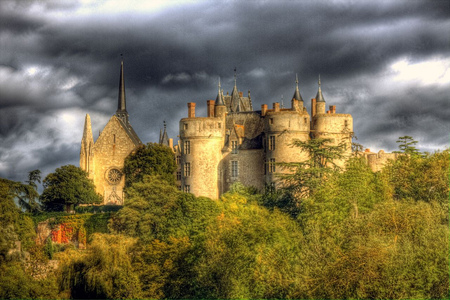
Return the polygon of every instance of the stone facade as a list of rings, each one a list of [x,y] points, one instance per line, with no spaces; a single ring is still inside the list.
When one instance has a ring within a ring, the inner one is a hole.
[[[351,141],[353,134],[353,120],[350,114],[336,114],[336,106],[331,106],[329,111],[325,111],[325,102],[321,89],[319,79],[319,89],[316,97],[312,99],[312,111],[310,115],[307,111],[297,85],[289,108],[280,107],[280,103],[273,103],[271,110],[264,104],[259,111],[254,111],[251,102],[250,91],[248,97],[243,97],[243,93],[237,91],[236,82],[231,95],[224,96],[219,84],[219,90],[215,101],[207,100],[207,117],[195,117],[195,103],[188,103],[188,117],[180,120],[179,126],[180,138],[179,147],[177,147],[179,184],[181,189],[199,196],[205,196],[215,199],[228,190],[235,181],[261,189],[266,185],[280,185],[277,174],[289,172],[278,164],[282,162],[298,162],[307,159],[307,155],[291,145],[295,140],[306,141],[312,138],[331,138],[333,144],[346,143],[345,153],[347,157],[351,155]],[[337,163],[344,165],[345,159]]]
[[[95,142],[94,142],[92,133],[90,116],[86,115],[83,137],[81,142],[80,159],[80,167],[87,172],[89,176],[94,182],[97,193],[103,196],[104,200],[103,204],[114,205],[122,205],[124,201],[123,190],[125,183],[125,178],[122,173],[125,158],[137,147],[143,144],[142,143],[128,121],[128,114],[126,110],[125,88],[124,84],[123,67],[122,61],[120,74],[119,91],[118,108],[115,115],[112,116]]]

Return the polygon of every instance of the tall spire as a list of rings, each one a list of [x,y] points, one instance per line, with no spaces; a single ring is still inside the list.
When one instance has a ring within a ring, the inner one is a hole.
[[[322,96],[321,85],[320,75],[319,73],[318,87],[318,91],[316,97],[316,101],[319,102],[325,102],[323,95]]]
[[[231,110],[234,111],[240,111],[240,100],[239,93],[237,89],[236,80],[237,75],[236,74],[236,66],[234,69],[234,86],[231,95],[231,104],[230,102]]]
[[[88,114],[86,114],[84,127],[82,141],[83,144],[83,141],[88,142],[93,141],[93,135],[92,131],[90,115]]]
[[[218,90],[218,94],[216,98],[215,105],[218,106],[223,106],[225,105],[223,100],[222,93],[223,95],[223,91],[221,91],[220,77],[219,76]]]
[[[298,76],[296,73],[296,89],[293,96],[293,99],[301,101],[303,101],[303,100],[299,91],[298,82]]]
[[[121,62],[120,75],[119,86],[118,103],[118,107],[116,112],[116,116],[120,118],[126,125],[128,122],[128,114],[126,108],[126,103],[125,88],[124,79],[123,60],[123,56],[121,53]]]

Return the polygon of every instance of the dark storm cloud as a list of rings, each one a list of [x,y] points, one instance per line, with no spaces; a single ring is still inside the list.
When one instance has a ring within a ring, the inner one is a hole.
[[[233,68],[237,67],[239,89],[245,92],[250,89],[255,108],[283,99],[287,105],[294,90],[295,72],[299,75],[301,93],[309,109],[309,99],[316,95],[318,74],[322,75],[323,90],[328,104],[338,104],[338,112],[352,113],[355,121],[355,130],[361,144],[393,151],[398,135],[412,135],[431,148],[446,145],[448,136],[448,86],[403,85],[399,89],[385,82],[392,63],[405,58],[412,64],[437,58],[448,63],[449,37],[445,32],[450,25],[449,1],[211,1],[185,4],[150,13],[137,11],[109,12],[79,12],[83,5],[74,1],[1,1],[0,6],[0,76],[0,176],[17,179],[31,169],[39,168],[47,170],[77,160],[84,113],[91,113],[95,136],[114,112],[117,101],[120,53],[124,53],[127,100],[131,123],[144,142],[157,140],[164,119],[168,122],[169,135],[175,138],[178,133],[178,120],[186,115],[186,102],[198,102],[197,115],[205,111],[205,101],[216,97],[218,76],[226,93],[233,87]],[[56,130],[52,116],[63,122],[57,115],[76,118],[76,122],[68,121],[64,130]],[[37,156],[16,148],[32,140]]]

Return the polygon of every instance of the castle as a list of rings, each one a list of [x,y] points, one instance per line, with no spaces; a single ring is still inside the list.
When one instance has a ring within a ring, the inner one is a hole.
[[[246,97],[237,89],[235,73],[234,84],[231,94],[224,95],[219,82],[219,86],[216,100],[207,100],[207,117],[198,117],[195,113],[196,103],[188,103],[188,116],[179,121],[179,140],[177,145],[173,146],[173,140],[168,138],[164,122],[164,132],[160,132],[159,143],[173,148],[177,166],[176,178],[179,189],[197,196],[204,196],[215,199],[228,190],[235,181],[261,190],[267,185],[276,187],[279,183],[278,174],[288,172],[277,164],[283,162],[299,162],[307,159],[307,154],[291,144],[296,140],[305,141],[317,138],[327,138],[335,145],[341,144],[345,145],[344,158],[336,162],[339,166],[344,166],[346,160],[352,153],[351,144],[353,133],[353,119],[351,115],[336,113],[336,106],[332,105],[327,112],[319,76],[317,95],[311,101],[311,114],[307,111],[300,93],[297,78],[290,108],[285,108],[277,102],[269,109],[266,104],[261,105],[261,110],[253,110],[252,99],[249,91]],[[89,178],[93,179],[97,192],[104,196],[104,204],[123,204],[123,192],[125,180],[121,171],[126,157],[142,143],[129,122],[126,104],[123,65],[122,60],[120,71],[118,108],[94,144],[89,114],[86,116],[80,154],[80,167],[88,172]],[[387,160],[396,158],[396,154],[385,153],[381,150],[378,154],[365,151],[364,156],[374,171],[380,170]]]
[[[231,95],[224,95],[219,82],[219,88],[216,100],[207,100],[207,117],[196,117],[195,112],[196,103],[188,103],[188,117],[180,120],[180,143],[176,150],[181,174],[179,183],[183,191],[216,199],[236,181],[261,189],[266,185],[277,185],[279,179],[277,175],[285,171],[276,163],[283,162],[299,162],[307,159],[307,154],[292,146],[294,140],[305,141],[316,138],[328,138],[336,145],[341,143],[345,144],[345,156],[351,156],[351,141],[353,134],[353,120],[351,114],[336,114],[336,106],[330,106],[326,112],[326,103],[322,93],[320,79],[316,97],[311,100],[311,116],[307,111],[300,93],[297,80],[290,107],[286,108],[275,102],[270,110],[266,104],[261,105],[261,110],[253,110],[250,93],[245,97],[237,88],[235,75],[235,82]],[[343,165],[345,161],[343,160],[337,163]]]

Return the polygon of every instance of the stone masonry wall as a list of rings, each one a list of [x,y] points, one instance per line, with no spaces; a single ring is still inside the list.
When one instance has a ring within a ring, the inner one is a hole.
[[[125,159],[136,147],[124,129],[115,116],[113,116],[109,121],[95,143],[94,148],[94,164],[95,168],[94,179],[94,183],[96,187],[96,191],[104,197],[104,204],[110,203],[123,204],[123,189],[125,184],[125,180],[123,174],[118,184],[111,184],[107,179],[107,174],[112,168],[116,168],[120,170],[123,168]]]

